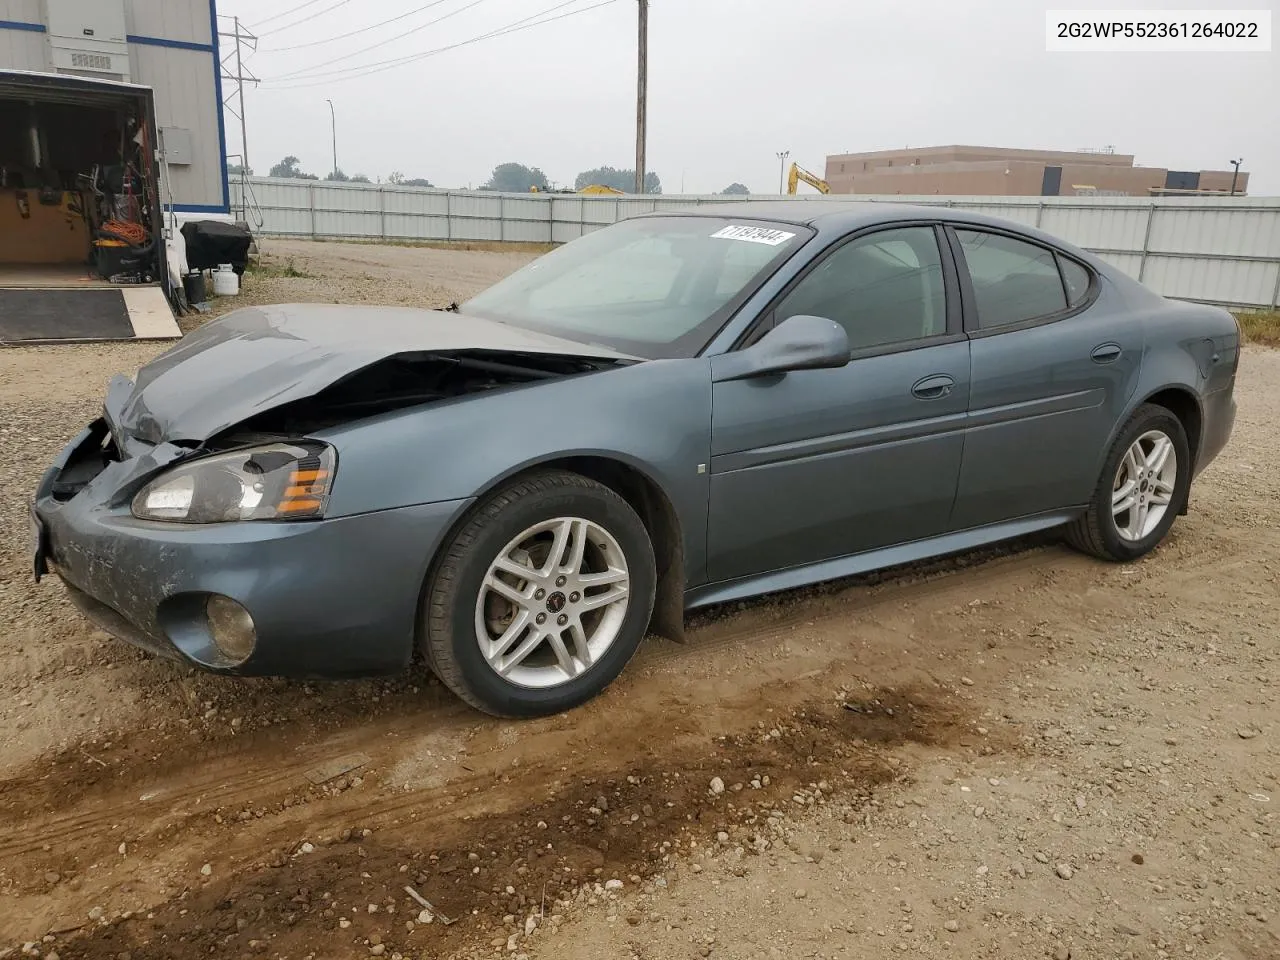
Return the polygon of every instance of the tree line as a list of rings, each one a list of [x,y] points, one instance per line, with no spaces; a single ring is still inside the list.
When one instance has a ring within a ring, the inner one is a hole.
[[[593,185],[605,186],[626,193],[633,193],[635,186],[635,169],[621,169],[606,165],[580,172],[575,178],[572,188],[555,186],[540,168],[512,162],[496,165],[489,178],[477,189],[519,193],[532,191],[573,193]],[[363,183],[373,182],[367,175],[359,173],[348,175],[340,169],[331,171],[322,177],[302,170],[299,157],[289,155],[270,168],[268,175],[272,177],[320,181]],[[378,177],[378,182],[417,187],[434,187],[428,179],[418,177],[409,178],[399,171],[392,171],[384,180]],[[662,185],[658,173],[650,171],[645,174],[644,190],[645,194],[662,194]],[[734,182],[722,190],[721,194],[746,195],[751,192],[743,183]],[[253,169],[230,164],[227,171],[231,176],[253,175]]]

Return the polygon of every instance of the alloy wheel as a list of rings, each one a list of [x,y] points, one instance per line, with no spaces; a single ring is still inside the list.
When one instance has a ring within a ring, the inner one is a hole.
[[[1177,476],[1177,456],[1173,441],[1162,430],[1150,430],[1138,437],[1128,449],[1121,461],[1113,484],[1112,499],[1112,515],[1119,537],[1130,542],[1144,539],[1158,528],[1172,502]]]
[[[629,600],[630,575],[627,561],[616,539],[602,525],[577,517],[560,517],[534,524],[510,540],[487,569],[475,607],[475,634],[481,653],[491,669],[508,682],[524,687],[547,688],[570,682],[588,671],[612,646],[622,628]]]

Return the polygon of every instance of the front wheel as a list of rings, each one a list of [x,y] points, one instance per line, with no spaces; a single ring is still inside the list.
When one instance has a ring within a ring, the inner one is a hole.
[[[1088,511],[1067,528],[1067,540],[1078,549],[1103,559],[1118,561],[1135,560],[1150,552],[1164,539],[1189,495],[1192,464],[1189,445],[1181,420],[1165,408],[1145,403],[1134,413],[1113,444]]]
[[[617,677],[643,638],[653,606],[656,578],[653,549],[644,525],[631,507],[612,490],[575,473],[544,472],[517,480],[489,497],[445,546],[430,579],[421,618],[422,644],[432,669],[448,687],[474,707],[500,717],[531,717],[564,711],[597,695]]]

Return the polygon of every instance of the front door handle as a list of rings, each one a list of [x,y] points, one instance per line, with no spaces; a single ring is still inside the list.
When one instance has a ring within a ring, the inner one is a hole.
[[[1121,356],[1122,350],[1119,344],[1108,342],[1095,347],[1091,353],[1091,357],[1096,363],[1104,364],[1113,362]]]
[[[949,395],[955,382],[953,378],[947,375],[939,374],[923,378],[914,384],[911,392],[917,398],[923,400],[939,399]]]

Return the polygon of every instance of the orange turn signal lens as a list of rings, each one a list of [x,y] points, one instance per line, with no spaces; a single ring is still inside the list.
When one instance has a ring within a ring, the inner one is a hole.
[[[288,473],[288,481],[276,506],[277,516],[297,519],[322,516],[331,481],[331,459],[312,460],[302,462]]]
[[[319,512],[323,502],[318,499],[285,499],[277,507],[278,513],[283,514],[299,515]]]

